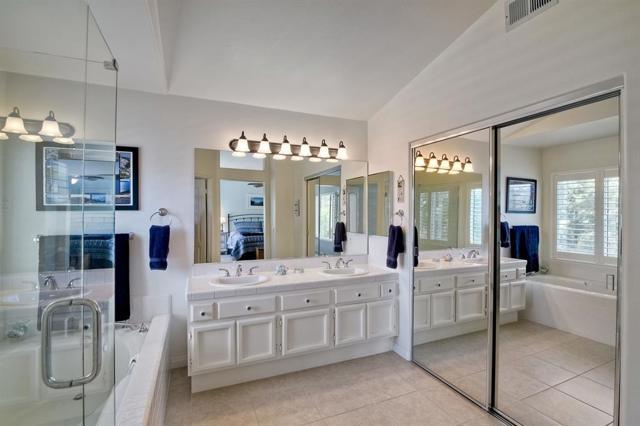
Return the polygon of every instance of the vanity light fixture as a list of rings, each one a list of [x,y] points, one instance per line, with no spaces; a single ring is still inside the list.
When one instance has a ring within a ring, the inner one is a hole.
[[[306,139],[306,137],[303,137],[303,141],[300,147],[299,154],[299,156],[304,157],[311,157],[312,155],[309,145]]]
[[[245,136],[244,131],[242,131],[241,135],[238,139],[237,144],[235,150],[236,152],[245,153],[250,152],[250,150],[248,142],[246,137]]]
[[[56,119],[53,111],[49,111],[49,115],[43,120],[41,130],[39,131],[39,135],[52,138],[62,138],[63,134],[61,133],[59,124]]]
[[[291,157],[291,161],[303,161],[304,159],[305,158],[297,154],[293,154]]]
[[[441,174],[448,173],[451,167],[450,166],[450,162],[447,157],[446,154],[443,154],[441,159],[439,163],[439,167],[437,173]]]
[[[258,153],[262,154],[271,154],[272,152],[270,147],[270,143],[267,137],[266,138],[266,133],[264,133],[258,149]],[[267,156],[265,155],[264,156],[259,158],[264,158]]]
[[[417,151],[416,154],[414,162],[414,169],[417,171],[421,171],[425,170],[426,164],[425,160],[420,151]]]
[[[8,139],[8,135],[6,133],[2,132],[0,132],[0,140],[6,140]]]
[[[347,151],[346,146],[345,146],[343,141],[340,141],[336,156],[336,159],[340,160],[344,160],[348,159]]]
[[[75,143],[73,139],[70,137],[55,137],[57,138],[53,138],[53,142],[55,142],[59,144],[72,145]]]
[[[286,159],[287,156],[282,154],[275,154],[271,157],[275,160],[282,160]]]
[[[453,163],[451,167],[451,174],[456,174],[462,171],[463,171],[463,167],[458,155],[455,155],[453,161]]]
[[[312,157],[310,157],[309,160],[311,162],[321,162],[322,160],[323,159],[314,156]]]
[[[317,156],[322,159],[325,159],[330,158],[330,154],[329,149],[326,143],[325,139],[322,139],[321,147],[320,148]]]
[[[337,163],[340,161],[337,159],[332,157],[325,160],[327,161],[325,162],[330,163]]]
[[[437,171],[439,166],[439,162],[436,157],[434,152],[430,152],[426,171],[430,173],[435,172]]]
[[[290,156],[293,155],[291,148],[291,145],[287,138],[287,136],[285,135],[281,144],[279,152],[280,155]]]
[[[467,173],[471,173],[474,172],[473,164],[472,163],[469,157],[465,157],[465,162],[463,167],[463,171]]]
[[[18,137],[22,140],[26,142],[34,142],[36,143],[43,142],[43,140],[41,136],[34,134],[22,134]]]
[[[11,113],[7,116],[6,120],[5,125],[2,130],[2,132],[24,135],[28,133],[24,125],[24,121],[20,115],[20,111],[18,107],[14,107]]]

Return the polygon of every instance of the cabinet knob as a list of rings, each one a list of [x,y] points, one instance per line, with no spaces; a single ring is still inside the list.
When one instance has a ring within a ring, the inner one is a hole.
[[[441,283],[439,282],[435,284],[437,285],[435,286],[440,287],[441,285]]]
[[[201,311],[200,314],[200,316],[204,317],[205,315],[206,317],[206,312],[205,311]]]
[[[246,309],[247,311],[251,311],[252,309],[252,307],[251,306],[247,306]]]
[[[362,293],[357,293],[357,297],[361,297],[362,295]]]
[[[388,293],[392,293],[394,291],[392,289],[388,289]]]
[[[306,298],[308,299],[305,299],[305,303],[310,303],[310,299]]]

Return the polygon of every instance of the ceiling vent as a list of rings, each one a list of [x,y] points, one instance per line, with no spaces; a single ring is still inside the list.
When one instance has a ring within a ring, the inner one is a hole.
[[[505,0],[505,14],[506,30],[509,31],[536,16],[553,6],[558,4],[559,0]]]

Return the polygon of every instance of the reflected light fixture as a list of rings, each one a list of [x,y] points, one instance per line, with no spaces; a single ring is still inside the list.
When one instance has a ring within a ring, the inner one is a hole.
[[[450,166],[450,162],[446,155],[447,154],[443,154],[441,159],[439,163],[439,167],[437,173],[444,174],[444,173],[448,173],[451,167]]]
[[[321,147],[320,148],[317,156],[322,159],[325,159],[330,158],[330,154],[329,149],[326,143],[325,139],[322,139]]]
[[[237,144],[235,150],[236,152],[245,153],[250,152],[250,150],[246,136],[245,135],[243,130],[241,134],[241,135],[238,139]]]
[[[7,134],[3,132],[0,132],[0,140],[7,140],[9,138]]]
[[[340,160],[344,160],[348,159],[348,156],[346,147],[343,142],[344,141],[340,141],[336,156],[336,159]]]
[[[70,137],[55,137],[57,138],[53,138],[53,142],[60,144],[71,145],[72,145],[75,143],[73,139]]]
[[[314,156],[312,157],[310,157],[309,160],[311,162],[321,162],[322,160],[323,159]]]
[[[453,161],[453,163],[451,167],[451,174],[456,174],[462,171],[463,171],[462,163],[461,162],[458,156],[459,155],[455,155]]]
[[[414,169],[417,171],[421,171],[425,170],[426,164],[425,160],[420,151],[417,151],[416,154],[414,162]]]
[[[59,138],[64,137],[60,130],[59,124],[56,119],[53,111],[49,111],[49,115],[43,120],[41,129],[38,135],[54,138]]]
[[[275,154],[271,157],[275,160],[284,160],[286,157],[286,155],[279,154]]]
[[[473,164],[472,163],[469,157],[466,157],[463,169],[463,171],[467,173],[471,173],[474,172]]]
[[[331,157],[331,158],[326,159],[326,162],[331,163],[335,163],[339,162],[339,160],[335,158]]]
[[[20,111],[18,107],[14,107],[11,113],[7,116],[6,120],[5,125],[1,131],[4,132],[24,135],[28,133],[24,126],[24,122],[20,115]]]
[[[299,156],[304,157],[311,157],[312,155],[309,145],[306,139],[306,137],[303,137],[303,141],[300,147],[299,154]]]
[[[26,142],[33,142],[37,143],[39,142],[43,142],[43,140],[41,136],[33,134],[22,134],[18,137],[22,140]]]
[[[436,157],[434,152],[429,153],[429,158],[426,171],[430,173],[435,172],[436,172],[439,166],[439,162]]]
[[[267,137],[265,132],[261,141],[259,146],[258,153],[263,154],[272,154],[269,141]],[[267,156],[265,155],[261,157],[259,158],[264,158]]]
[[[279,152],[280,155],[289,156],[293,155],[291,148],[291,145],[287,138],[287,136],[285,135],[281,144]]]

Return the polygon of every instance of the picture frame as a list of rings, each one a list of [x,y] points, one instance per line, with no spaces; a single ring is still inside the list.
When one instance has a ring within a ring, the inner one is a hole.
[[[263,209],[264,207],[264,195],[256,194],[248,194],[246,199],[247,201],[246,207],[250,209]]]
[[[525,214],[535,214],[537,207],[537,179],[511,177],[506,177],[506,213]]]
[[[115,170],[114,168],[114,146],[102,143],[91,143],[68,145],[62,145],[54,143],[41,143],[36,146],[35,165],[36,211],[92,210],[139,210],[139,172],[138,163],[139,150],[137,147],[115,146]]]

